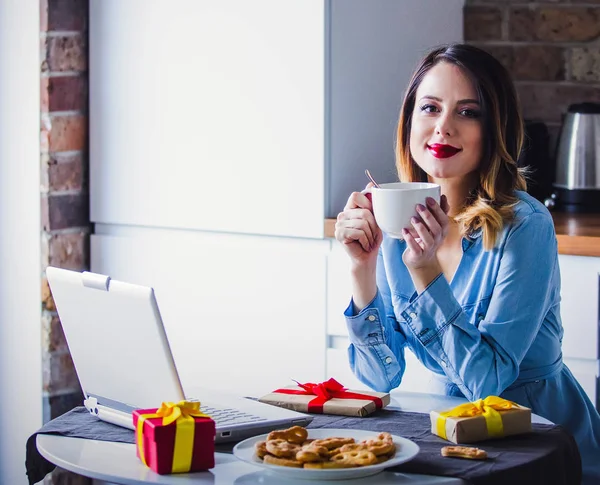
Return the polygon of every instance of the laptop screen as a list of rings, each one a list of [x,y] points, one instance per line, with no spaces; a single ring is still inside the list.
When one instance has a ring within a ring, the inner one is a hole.
[[[177,401],[184,398],[183,392],[152,288],[116,281],[107,276],[86,272],[81,273],[48,266],[46,273],[66,339],[82,389],[86,395],[108,400],[113,407],[150,408],[163,401]]]

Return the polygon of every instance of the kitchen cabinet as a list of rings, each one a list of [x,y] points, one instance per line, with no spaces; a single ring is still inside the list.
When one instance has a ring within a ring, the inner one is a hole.
[[[600,257],[559,255],[559,263],[561,274],[561,316],[564,329],[563,348],[563,354],[565,361],[592,401],[600,409],[599,389],[600,369],[600,311],[599,307],[600,293]]]
[[[598,280],[600,272],[600,257],[594,257],[559,255],[559,263],[561,274],[561,315],[565,333],[563,341],[563,354],[568,357],[595,360],[599,358],[599,291]]]
[[[90,207],[92,222],[199,230],[321,237],[323,216],[324,90],[324,37],[325,11],[322,2],[301,0],[151,0],[91,0],[90,5]]]
[[[101,227],[91,239],[92,269],[118,280],[147,285],[154,287],[165,328],[184,388],[201,387],[223,391],[234,391],[242,395],[255,395],[292,383],[291,379],[302,381],[325,380],[326,257],[327,241],[299,242],[285,239],[194,233],[181,234],[177,232],[147,230],[141,234],[121,230],[118,234],[104,235]],[[143,351],[144,335],[140,335],[138,341],[131,343]],[[153,376],[140,376],[140,382],[151,384]]]

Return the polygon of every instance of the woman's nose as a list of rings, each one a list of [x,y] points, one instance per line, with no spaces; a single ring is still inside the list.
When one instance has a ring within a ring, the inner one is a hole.
[[[454,136],[454,128],[451,121],[448,116],[440,116],[436,125],[436,134],[443,136]]]

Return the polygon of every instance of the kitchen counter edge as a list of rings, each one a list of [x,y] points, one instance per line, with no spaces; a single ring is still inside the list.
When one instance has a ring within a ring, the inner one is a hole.
[[[557,237],[559,254],[583,256],[591,256],[600,257],[600,213],[582,214],[559,213],[552,213]],[[334,237],[335,219],[325,219],[324,229],[325,237]]]

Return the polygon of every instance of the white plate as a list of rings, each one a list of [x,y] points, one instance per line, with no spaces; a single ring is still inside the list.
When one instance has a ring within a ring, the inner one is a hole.
[[[267,433],[244,440],[233,447],[233,454],[242,461],[265,468],[273,472],[293,478],[304,479],[336,480],[341,479],[365,477],[379,473],[385,469],[408,461],[415,457],[419,451],[418,445],[412,441],[396,435],[391,435],[396,446],[396,453],[393,458],[383,463],[353,468],[331,469],[309,469],[288,467],[266,464],[255,456],[255,443],[266,439]],[[368,438],[375,438],[380,432],[350,429],[308,429],[308,438],[318,439],[330,437],[351,437],[359,441]]]

